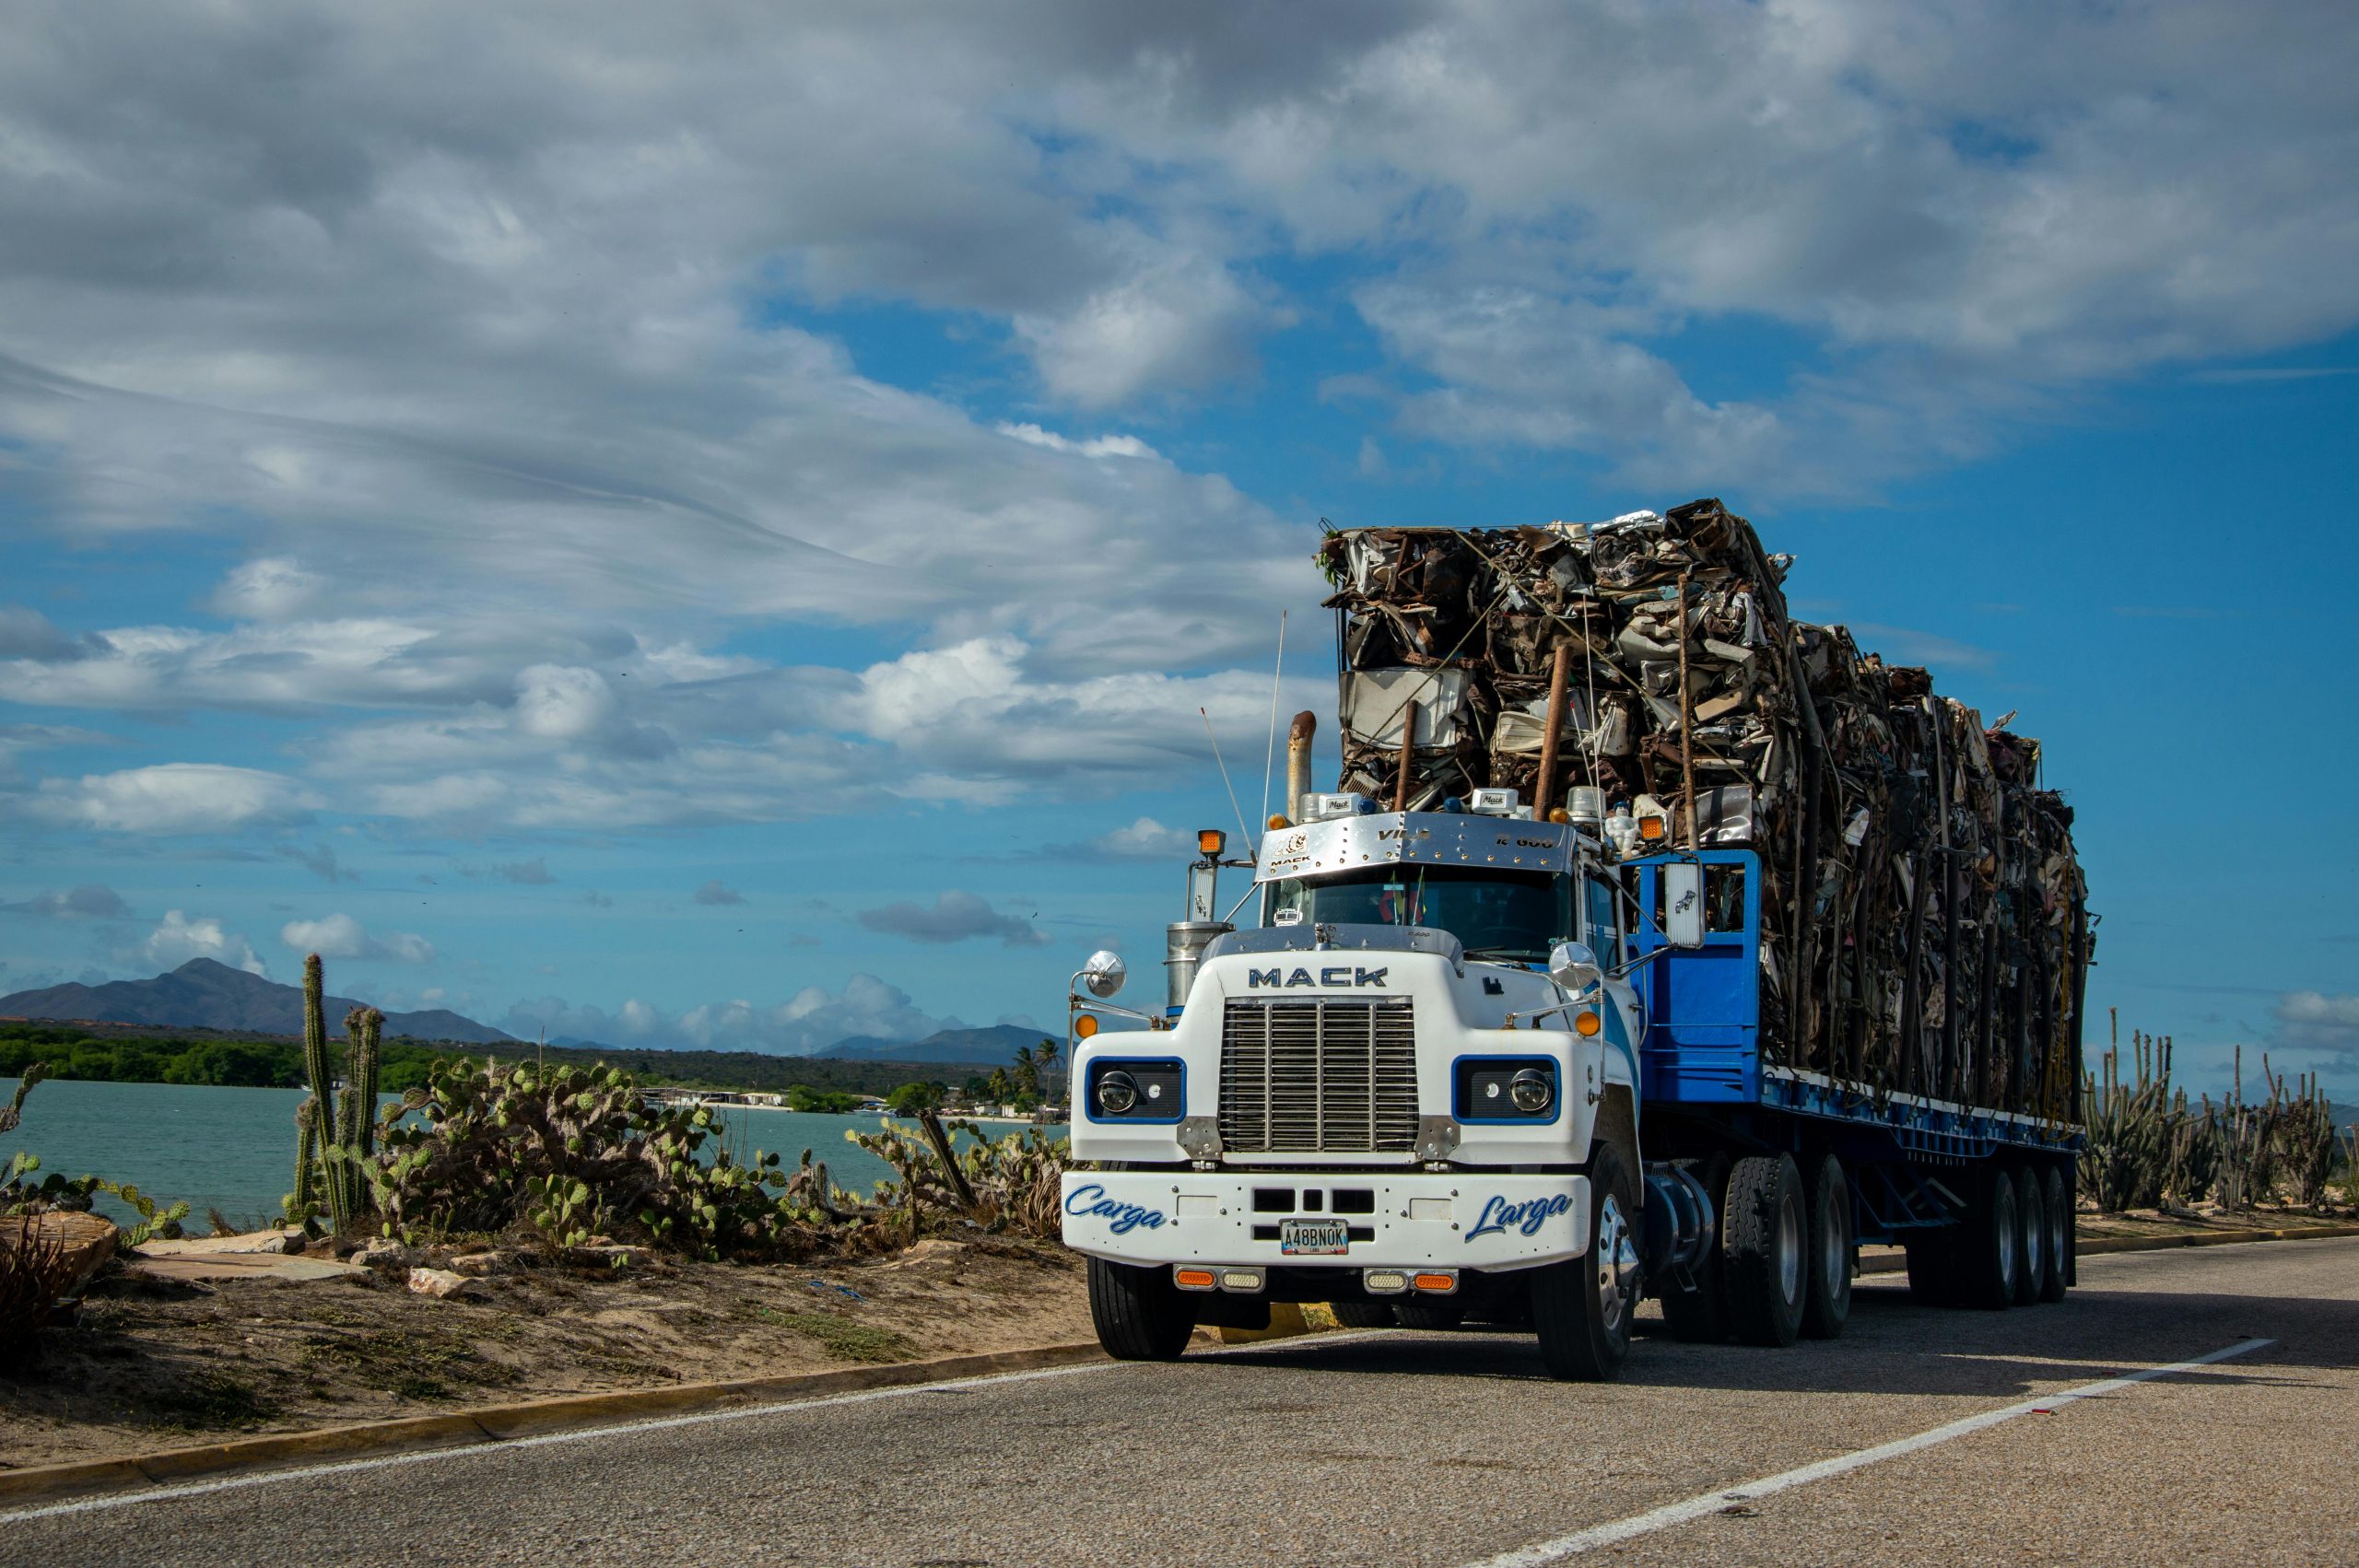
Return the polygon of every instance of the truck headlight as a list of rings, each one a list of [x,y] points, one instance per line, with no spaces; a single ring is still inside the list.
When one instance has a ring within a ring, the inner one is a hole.
[[[1554,1121],[1557,1113],[1560,1064],[1550,1059],[1533,1056],[1461,1058],[1453,1065],[1453,1102],[1456,1117],[1461,1122],[1509,1123]]]
[[[1184,1118],[1185,1066],[1181,1059],[1116,1058],[1092,1062],[1087,1070],[1086,1094],[1077,1091],[1076,1101],[1091,1121],[1116,1121],[1138,1124],[1176,1124]]]
[[[1548,1109],[1554,1099],[1554,1087],[1548,1076],[1534,1069],[1527,1068],[1516,1072],[1509,1083],[1508,1097],[1518,1109],[1529,1115],[1540,1115]]]

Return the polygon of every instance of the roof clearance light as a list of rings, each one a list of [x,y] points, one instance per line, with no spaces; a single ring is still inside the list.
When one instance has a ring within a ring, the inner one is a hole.
[[[1074,1024],[1074,1033],[1077,1037],[1086,1040],[1095,1036],[1099,1032],[1100,1023],[1095,1015],[1084,1013],[1077,1017]]]
[[[1574,1024],[1577,1033],[1585,1037],[1594,1036],[1600,1032],[1602,1022],[1598,1012],[1585,1010],[1575,1014]]]
[[[1290,828],[1293,825],[1284,813],[1272,813],[1265,824],[1268,830],[1274,831]]]

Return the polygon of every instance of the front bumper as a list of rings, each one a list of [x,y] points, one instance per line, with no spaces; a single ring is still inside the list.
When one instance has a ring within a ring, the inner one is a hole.
[[[1579,1257],[1589,1248],[1590,1191],[1586,1176],[1532,1176],[1487,1173],[1391,1174],[1305,1170],[1240,1173],[1068,1172],[1062,1177],[1062,1238],[1074,1250],[1133,1265],[1196,1263],[1303,1267],[1516,1270]],[[1280,1221],[1293,1217],[1343,1220],[1357,1232],[1344,1256],[1301,1257],[1285,1254],[1276,1235]],[[1255,1211],[1255,1191],[1290,1190],[1293,1202],[1283,1210]],[[1372,1193],[1374,1212],[1338,1211],[1337,1194]],[[1305,1193],[1318,1193],[1318,1208],[1305,1207]]]

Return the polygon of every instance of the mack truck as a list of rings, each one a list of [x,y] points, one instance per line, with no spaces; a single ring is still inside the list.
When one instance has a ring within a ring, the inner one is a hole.
[[[1249,858],[1229,860],[1223,832],[1201,833],[1183,919],[1167,929],[1164,1005],[1125,1008],[1123,958],[1097,952],[1071,984],[1072,1164],[1062,1179],[1062,1239],[1086,1257],[1091,1313],[1101,1344],[1118,1359],[1179,1358],[1197,1327],[1266,1328],[1273,1303],[1326,1303],[1343,1326],[1450,1329],[1473,1322],[1529,1328],[1547,1373],[1559,1379],[1610,1380],[1625,1368],[1642,1300],[1660,1300],[1663,1329],[1680,1340],[1778,1346],[1843,1332],[1861,1245],[1906,1246],[1909,1288],[1923,1301],[1992,1309],[2058,1301],[2072,1283],[2080,999],[2090,947],[2078,902],[2056,916],[2060,965],[2045,965],[1971,912],[2006,891],[2007,794],[1974,795],[1970,766],[1944,754],[1907,830],[1924,849],[1916,875],[1888,901],[1916,917],[1885,939],[1846,922],[1873,902],[1813,875],[1790,899],[1784,860],[1889,872],[1859,857],[1863,830],[1830,753],[1825,799],[1796,800],[1787,844],[1757,820],[1741,833],[1699,828],[1704,790],[1620,799],[1607,757],[1576,755],[1587,732],[1561,651],[1535,719],[1544,755],[1525,787],[1423,788],[1454,742],[1403,704],[1396,730],[1351,721],[1356,673],[1344,659],[1347,738],[1399,745],[1391,796],[1309,787],[1313,715],[1299,715],[1289,740],[1286,800]],[[1877,664],[1876,702],[1931,704]],[[1252,888],[1231,912],[1218,899],[1223,870],[1250,871]],[[1990,819],[1989,852],[1959,844],[1968,807]],[[1888,985],[1865,966],[1877,941],[1907,958]],[[1376,672],[1380,689],[1435,691],[1449,661],[1434,661],[1421,687]],[[1929,902],[1951,930],[1949,960],[1925,936]],[[1803,693],[1823,688],[1800,657],[1778,665]],[[1912,851],[1896,837],[1884,848],[1904,871]],[[1971,972],[1959,942],[1991,955]],[[1694,697],[1683,658],[1679,708]]]

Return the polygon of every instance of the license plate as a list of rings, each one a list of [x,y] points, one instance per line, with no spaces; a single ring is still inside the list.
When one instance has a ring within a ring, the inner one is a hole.
[[[1290,1219],[1281,1222],[1279,1237],[1282,1254],[1289,1256],[1334,1256],[1347,1254],[1349,1238],[1346,1223],[1340,1220],[1312,1220]]]

